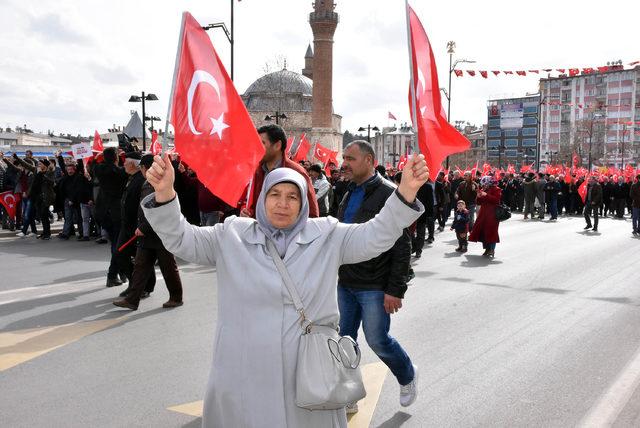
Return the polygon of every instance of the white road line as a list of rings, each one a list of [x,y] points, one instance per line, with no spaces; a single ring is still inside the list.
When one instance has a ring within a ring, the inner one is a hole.
[[[601,397],[596,404],[583,419],[579,426],[584,428],[597,427],[611,427],[627,404],[640,384],[640,347],[635,354],[610,387]]]

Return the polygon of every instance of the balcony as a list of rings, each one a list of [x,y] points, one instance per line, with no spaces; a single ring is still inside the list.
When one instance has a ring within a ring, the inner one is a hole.
[[[322,11],[318,12],[311,12],[309,16],[309,21],[310,23],[326,21],[332,21],[337,24],[339,22],[339,18],[338,13],[329,11]]]

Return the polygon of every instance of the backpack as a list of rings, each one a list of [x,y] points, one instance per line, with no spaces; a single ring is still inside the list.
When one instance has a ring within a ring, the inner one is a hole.
[[[495,212],[496,218],[499,222],[501,222],[507,220],[512,217],[511,216],[510,208],[503,204],[499,204],[501,205],[496,206]]]

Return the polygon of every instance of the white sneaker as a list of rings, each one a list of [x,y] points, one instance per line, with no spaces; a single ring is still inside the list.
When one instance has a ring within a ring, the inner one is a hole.
[[[21,237],[26,237],[27,235],[22,232],[20,232],[16,234],[16,236]]]
[[[402,407],[407,407],[414,403],[417,397],[418,366],[413,365],[414,371],[414,379],[408,384],[400,387],[400,403]]]
[[[346,407],[346,413],[347,415],[354,414],[358,412],[358,406],[357,402],[351,402],[353,403],[348,403]]]

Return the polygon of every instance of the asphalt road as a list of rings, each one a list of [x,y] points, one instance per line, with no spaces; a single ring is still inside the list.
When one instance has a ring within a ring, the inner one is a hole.
[[[463,256],[453,251],[456,242],[452,231],[439,232],[436,241],[413,266],[416,272],[400,313],[392,317],[392,332],[420,368],[419,401],[405,410],[398,406],[398,386],[392,375],[381,372],[382,391],[371,407],[371,426],[396,427],[499,427],[640,426],[640,239],[632,238],[630,220],[602,219],[599,233],[584,232],[581,217],[562,218],[556,222],[524,221],[519,214],[501,225],[501,239],[494,260],[484,259],[480,244],[470,244],[470,252]],[[169,311],[160,306],[169,297],[159,274],[155,293],[133,313],[115,308],[111,302],[122,288],[104,288],[108,246],[82,242],[40,241],[0,231],[0,426],[13,427],[193,427],[201,424],[196,412],[168,410],[172,407],[202,400],[210,363],[217,312],[215,268],[184,264],[180,268],[185,288],[185,306]],[[361,339],[364,350],[363,367],[372,367],[377,360]],[[366,426],[365,408],[360,422],[353,420],[350,426]]]

